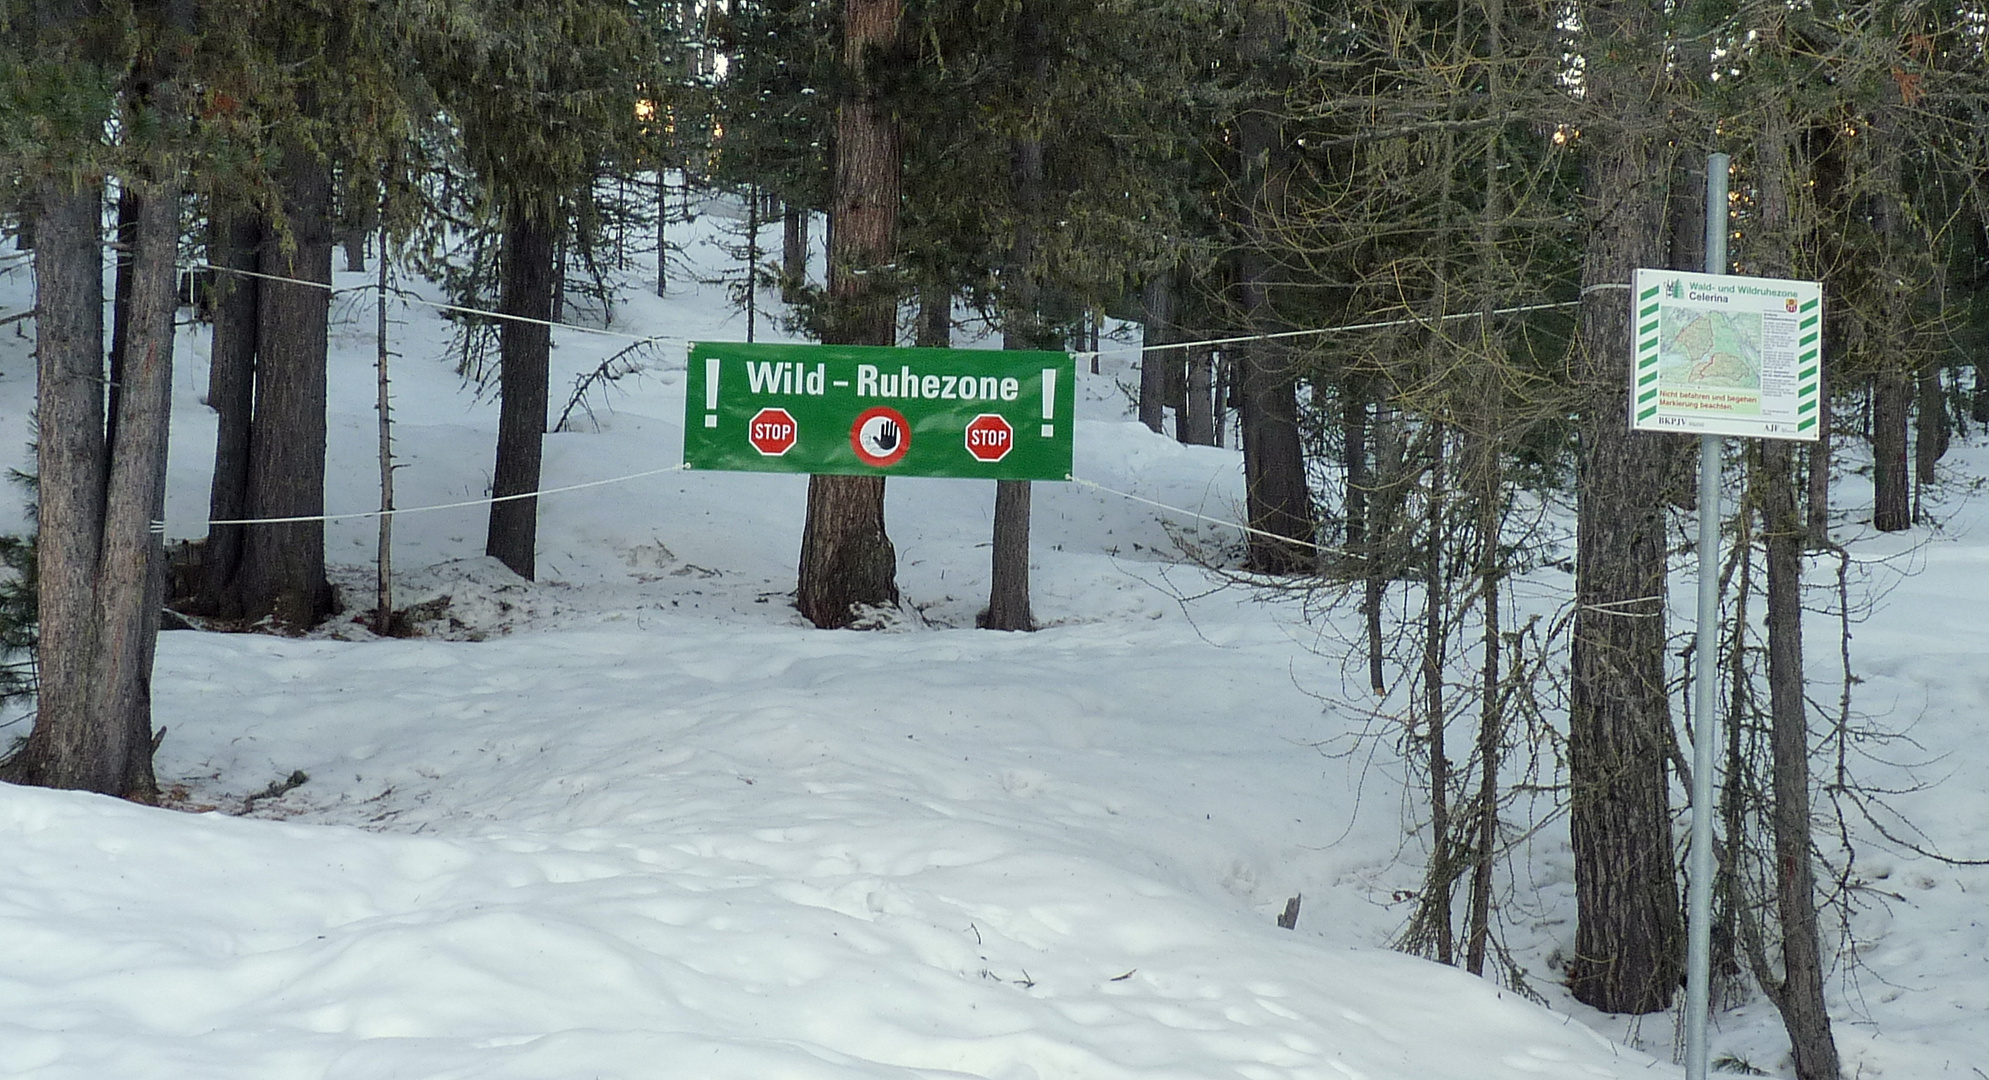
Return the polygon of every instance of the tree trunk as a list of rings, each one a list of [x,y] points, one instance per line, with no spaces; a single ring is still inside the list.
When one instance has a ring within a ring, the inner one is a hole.
[[[550,211],[516,204],[507,209],[500,273],[500,311],[534,321],[507,318],[500,329],[500,418],[492,487],[493,497],[501,498],[538,491],[540,485],[543,441],[547,417],[551,328],[544,322],[551,318],[555,272],[556,231]],[[535,495],[492,504],[485,551],[525,579],[535,579],[537,501]]]
[[[118,401],[122,381],[124,346],[130,327],[134,259],[141,199],[129,182],[120,185],[116,208],[112,310],[112,328],[109,343],[109,379],[107,399],[108,440],[114,444],[116,440],[115,427],[118,415]]]
[[[1499,828],[1499,774],[1505,725],[1502,680],[1500,510],[1503,480],[1496,436],[1486,437],[1476,468],[1481,472],[1477,479],[1478,549],[1476,556],[1482,620],[1480,690],[1480,721],[1477,741],[1480,781],[1472,833],[1474,839],[1473,868],[1468,897],[1466,971],[1477,976],[1483,974],[1490,934],[1490,906]],[[1497,431],[1495,422],[1485,430]],[[1495,404],[1487,411],[1496,416]]]
[[[1234,407],[1235,391],[1234,383],[1236,365],[1228,352],[1214,352],[1211,357],[1212,384],[1211,407],[1211,440],[1208,445],[1220,447],[1225,445],[1229,423],[1228,411]]]
[[[1037,264],[1037,232],[1043,212],[1045,177],[1045,147],[1039,131],[1011,139],[1011,202],[1015,220],[1007,261],[1007,292],[1003,297],[1004,349],[1049,348],[1056,344],[1045,331],[1041,310],[1041,271]],[[1035,629],[1030,594],[1029,544],[1031,495],[1029,480],[997,480],[991,552],[990,603],[979,624],[989,630],[1027,631]],[[1049,55],[1041,6],[1033,0],[1023,0],[1016,14],[1015,54],[1032,62],[1024,94],[1033,109],[1040,109],[1049,91]]]
[[[1445,435],[1440,428],[1434,438],[1424,536],[1424,630],[1421,664],[1429,771],[1433,854],[1436,870],[1427,886],[1435,894],[1426,901],[1437,914],[1436,960],[1444,964],[1455,964],[1452,913],[1457,868],[1451,864],[1452,832],[1450,793],[1450,763],[1447,752],[1447,711],[1443,669],[1447,651],[1446,609],[1448,604],[1444,561],[1445,475]]]
[[[1783,1019],[1800,1080],[1838,1080],[1840,1064],[1823,995],[1823,974],[1811,853],[1810,774],[1802,630],[1803,552],[1825,539],[1811,536],[1804,515],[1798,511],[1797,488],[1808,480],[1797,475],[1794,445],[1782,439],[1760,440],[1757,468],[1754,472],[1755,502],[1761,509],[1766,554],[1768,675],[1770,697],[1773,806],[1771,814],[1777,883],[1777,916],[1782,935],[1783,978],[1777,986],[1767,972],[1756,972]],[[1792,165],[1795,148],[1785,103],[1771,98],[1764,113],[1757,198],[1764,242],[1756,260],[1767,277],[1788,277],[1794,272],[1793,203],[1797,187]]]
[[[1501,166],[1501,130],[1493,127],[1485,136],[1483,170],[1486,195],[1481,214],[1478,258],[1482,283],[1479,299],[1481,340],[1486,353],[1478,364],[1475,429],[1465,437],[1476,539],[1475,565],[1481,620],[1480,714],[1476,748],[1480,772],[1476,804],[1467,833],[1473,839],[1472,868],[1467,899],[1465,969],[1473,975],[1483,975],[1489,945],[1491,895],[1499,829],[1499,779],[1505,720],[1502,686],[1502,628],[1500,602],[1503,555],[1500,544],[1506,489],[1501,443],[1504,407],[1501,369],[1506,361],[1494,323],[1500,284],[1497,273],[1506,202]],[[1504,109],[1504,0],[1486,0],[1484,7],[1487,36],[1485,76],[1489,106]]]
[[[900,0],[844,0],[844,64],[854,73],[850,94],[840,105],[837,116],[829,282],[830,324],[822,336],[825,343],[891,345],[896,341],[896,295],[876,271],[894,262],[901,181],[901,149],[896,119],[882,96],[872,66],[899,39]],[[810,481],[797,584],[796,608],[818,628],[849,626],[863,607],[896,605],[895,550],[885,530],[883,476],[814,476]]]
[[[1808,446],[1805,455],[1805,475],[1806,493],[1805,504],[1807,541],[1816,549],[1830,544],[1829,526],[1833,428],[1832,383],[1827,363],[1819,374],[1821,385],[1818,397],[1818,430],[1816,440]]]
[[[1823,994],[1823,976],[1811,849],[1809,742],[1806,713],[1802,641],[1802,556],[1805,530],[1796,510],[1792,447],[1780,440],[1765,440],[1760,445],[1763,486],[1759,499],[1766,520],[1767,618],[1774,804],[1773,822],[1778,914],[1782,935],[1783,980],[1769,991],[1789,1034],[1799,1080],[1838,1080],[1840,1066]]]
[[[1186,354],[1184,408],[1177,416],[1177,440],[1186,445],[1218,446],[1215,429],[1213,356],[1209,347],[1195,347],[1183,350]]]
[[[1936,467],[1949,448],[1950,434],[1941,368],[1929,362],[1916,375],[1915,429],[1914,433],[1916,518],[1921,518],[1920,507],[1925,491],[1936,480]]]
[[[1285,574],[1309,570],[1316,564],[1311,506],[1298,427],[1294,375],[1281,350],[1261,341],[1242,346],[1240,368],[1242,446],[1245,460],[1247,517],[1254,531],[1248,541],[1250,568],[1264,573]],[[1246,111],[1237,123],[1243,172],[1243,203],[1236,211],[1247,236],[1256,227],[1258,217],[1279,201],[1281,141],[1270,100]],[[1264,255],[1246,247],[1238,266],[1239,303],[1255,327],[1263,329],[1273,322],[1269,295],[1270,271]],[[1279,15],[1267,3],[1255,3],[1247,11],[1242,49],[1245,64],[1266,64],[1282,51],[1285,34]]]
[[[1906,166],[1900,136],[1906,124],[1904,103],[1894,90],[1882,90],[1884,103],[1872,113],[1867,131],[1876,150],[1877,197],[1872,200],[1871,221],[1884,246],[1876,274],[1880,291],[1876,324],[1866,329],[1888,367],[1873,378],[1870,439],[1873,458],[1874,528],[1885,532],[1909,530],[1913,522],[1913,490],[1909,453],[1909,433],[1913,392],[1910,368],[1920,353],[1919,331],[1910,315],[1914,298],[1903,286],[1910,273],[1901,267],[1910,249],[1923,239],[1914,235],[1913,214],[1905,202]]]
[[[97,640],[96,708],[104,723],[122,731],[123,756],[122,794],[150,799],[157,793],[152,765],[151,678],[165,579],[163,533],[152,526],[163,519],[175,328],[180,187],[176,173],[139,193],[135,217],[133,286],[112,432],[102,554],[97,584],[96,615],[102,628]],[[168,109],[165,90],[153,95]]]
[[[756,339],[758,288],[760,281],[760,262],[761,254],[758,241],[762,220],[763,202],[758,185],[749,185],[747,199],[746,237],[743,294],[746,312],[746,342],[753,343]]]
[[[1142,289],[1142,305],[1145,322],[1140,367],[1139,420],[1156,434],[1162,433],[1170,370],[1179,366],[1181,350],[1152,348],[1173,340],[1173,284],[1171,272],[1157,271],[1149,276]],[[1177,416],[1177,431],[1181,425]]]
[[[1031,501],[1030,481],[996,480],[992,560],[995,571],[991,585],[989,607],[980,624],[986,629],[1024,631],[1034,629],[1028,568]]]
[[[928,284],[920,288],[918,297],[919,305],[915,333],[915,344],[920,347],[943,348],[950,347],[952,296],[951,291],[941,285]]]
[[[1904,371],[1883,371],[1874,377],[1871,444],[1873,460],[1874,504],[1874,528],[1886,532],[1907,530],[1912,526],[1911,499],[1912,486],[1909,471],[1908,436],[1912,390],[1909,376]]]
[[[1387,693],[1384,665],[1381,611],[1385,586],[1376,534],[1370,512],[1374,494],[1368,447],[1369,409],[1363,386],[1355,379],[1343,379],[1340,392],[1342,453],[1345,466],[1344,545],[1363,584],[1361,611],[1365,628],[1365,643],[1370,690],[1378,697]]]
[[[16,237],[16,249],[22,253],[30,253],[36,249],[36,229],[39,213],[34,201],[33,190],[22,192],[15,208],[18,218],[18,229]]]
[[[1589,121],[1583,125],[1584,199],[1590,206],[1576,375],[1586,394],[1579,416],[1577,611],[1572,642],[1569,759],[1577,908],[1576,946],[1568,977],[1575,998],[1606,1012],[1647,1013],[1667,1008],[1680,981],[1684,939],[1674,867],[1666,760],[1672,733],[1666,690],[1665,620],[1666,554],[1663,496],[1667,442],[1628,430],[1625,402],[1630,315],[1629,293],[1620,287],[1638,266],[1654,266],[1662,256],[1665,195],[1658,148],[1664,140],[1664,115],[1650,97],[1662,12],[1649,0],[1603,0],[1587,9],[1583,29],[1591,41],[1610,45],[1588,53]]]
[[[667,294],[669,245],[668,236],[668,219],[669,215],[667,171],[659,164],[656,171],[656,268],[655,294],[661,298]]]
[[[149,800],[156,797],[149,684],[164,572],[162,538],[152,530],[163,511],[175,306],[179,195],[177,173],[167,171],[163,180],[126,178],[119,230],[129,230],[130,258],[119,316],[121,332],[115,415],[106,416],[101,291],[100,188],[51,180],[39,188],[37,269],[39,609],[39,698],[36,722],[24,746],[0,771],[6,780]],[[169,82],[154,86],[142,71],[132,93],[152,99],[168,117],[176,111],[177,95]]]
[[[327,328],[331,272],[330,181],[327,165],[304,145],[288,143],[279,180],[294,249],[286,252],[275,228],[266,231],[259,255],[259,272],[318,285],[263,279],[257,289],[258,311],[253,423],[249,451],[249,518],[273,518],[324,514]],[[272,616],[277,626],[296,631],[306,630],[331,611],[331,594],[325,571],[322,521],[250,525],[245,534],[241,564],[234,585],[238,610],[250,621]]]
[[[130,739],[127,731],[93,712],[91,695],[100,648],[93,600],[103,537],[106,463],[102,307],[101,190],[91,185],[74,189],[58,180],[40,185],[35,200],[36,353],[38,362],[37,435],[39,699],[37,716],[25,747],[7,763],[5,778],[18,783],[121,794]]]
[[[1970,415],[1976,423],[1989,426],[1989,363],[1976,363],[1974,367],[1974,381]]]
[[[217,194],[212,201],[209,216],[208,260],[216,267],[208,401],[218,420],[209,514],[211,521],[241,520],[247,517],[260,280],[227,270],[256,271],[258,249],[264,239],[260,215]],[[239,569],[247,525],[210,525],[204,560],[200,609],[214,615],[240,616],[240,610],[227,610],[232,598],[228,587]]]
[[[790,203],[783,206],[783,236],[781,293],[783,302],[792,304],[798,300],[807,282],[808,213],[805,207]]]

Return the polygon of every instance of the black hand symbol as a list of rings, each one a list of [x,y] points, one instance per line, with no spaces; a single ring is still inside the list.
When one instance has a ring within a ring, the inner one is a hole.
[[[879,426],[876,436],[876,442],[879,450],[887,453],[896,448],[899,442],[900,432],[896,423],[887,419]]]

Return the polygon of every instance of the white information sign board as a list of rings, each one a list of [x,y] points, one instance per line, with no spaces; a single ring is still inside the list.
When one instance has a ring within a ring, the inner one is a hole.
[[[1633,283],[1632,330],[1635,354],[1630,407],[1632,429],[1800,440],[1816,440],[1822,387],[1822,316],[1821,283],[1638,268]]]

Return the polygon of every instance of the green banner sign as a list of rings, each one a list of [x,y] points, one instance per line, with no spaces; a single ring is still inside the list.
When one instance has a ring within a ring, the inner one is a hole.
[[[791,344],[693,343],[688,353],[684,461],[694,469],[849,475],[899,475],[1026,480],[1068,480],[1071,471],[1075,367],[1069,353]]]

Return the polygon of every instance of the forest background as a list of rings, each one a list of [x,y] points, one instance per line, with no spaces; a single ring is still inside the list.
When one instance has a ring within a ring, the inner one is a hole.
[[[783,289],[798,325],[820,341],[947,344],[960,309],[984,313],[1010,347],[1087,346],[1108,317],[1146,324],[1139,415],[1187,443],[1240,443],[1250,540],[1231,570],[1255,587],[1357,612],[1372,690],[1407,670],[1405,705],[1376,717],[1423,775],[1430,868],[1404,946],[1479,973],[1496,968],[1495,871],[1510,839],[1501,813],[1543,753],[1563,767],[1581,917],[1567,977],[1577,999],[1609,1013],[1669,1008],[1683,961],[1673,794],[1685,772],[1675,635],[1663,618],[1674,512],[1692,508],[1689,447],[1625,429],[1630,270],[1703,265],[1706,155],[1731,153],[1733,271],[1824,282],[1831,430],[1815,447],[1736,447],[1727,601],[1743,613],[1720,651],[1730,729],[1719,892],[1722,968],[1758,984],[1788,1021],[1798,1076],[1836,1076],[1839,1065],[1821,999],[1816,900],[1842,893],[1846,863],[1818,857],[1810,759],[1831,741],[1803,669],[1803,575],[1843,556],[1829,484],[1848,459],[1870,463],[1873,530],[1912,530],[1953,434],[1989,422],[1983,360],[1989,257],[1983,8],[1966,4],[1574,4],[822,3],[45,3],[9,6],[0,138],[14,225],[36,268],[38,534],[33,545],[37,721],[6,767],[12,780],[155,798],[149,680],[161,606],[221,624],[306,632],[332,611],[323,537],[326,331],[333,250],[377,259],[383,300],[396,270],[444,281],[457,308],[461,367],[502,401],[486,552],[533,578],[551,323],[607,306],[604,266],[641,236],[669,289],[672,234],[695,186],[744,195],[738,297],[754,305],[765,274]],[[865,625],[900,601],[880,475],[812,481],[794,602],[815,626]],[[183,293],[214,325],[209,404],[220,415],[208,538],[170,564],[159,537],[174,322]],[[1540,507],[1573,504],[1577,598],[1563,619],[1508,625],[1501,590],[1534,563]],[[1029,485],[999,486],[985,627],[1029,630]],[[829,229],[826,281],[806,280],[807,228],[822,213]],[[1832,806],[1877,797],[1836,775]],[[779,220],[781,252],[759,250],[759,223]],[[376,626],[394,625],[384,557]],[[103,251],[119,255],[104,319]]]

